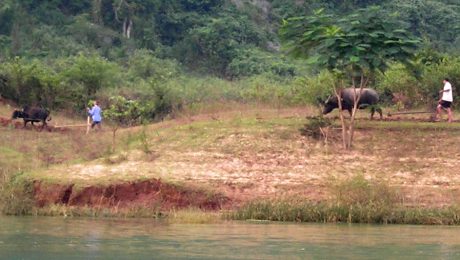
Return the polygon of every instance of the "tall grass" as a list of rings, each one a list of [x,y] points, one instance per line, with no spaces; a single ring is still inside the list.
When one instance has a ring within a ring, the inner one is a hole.
[[[432,208],[407,206],[402,203],[399,192],[396,188],[391,187],[384,182],[375,182],[367,180],[361,175],[357,175],[344,181],[337,181],[331,185],[331,193],[334,196],[331,200],[323,202],[312,202],[305,199],[294,197],[256,200],[248,203],[233,212],[226,214],[226,218],[237,220],[246,220],[250,219],[276,221],[338,223],[336,222],[351,223],[404,224],[439,224],[456,225],[460,224],[460,208],[457,206],[453,206],[441,208]]]
[[[21,178],[22,172],[14,174],[7,171],[8,170],[0,169],[0,213],[8,215],[26,215],[30,214],[34,205],[33,192],[33,182],[28,182]]]
[[[109,218],[113,217],[122,218],[159,218],[163,217],[163,213],[156,207],[148,206],[137,205],[123,208],[115,206],[113,207],[84,206],[70,206],[59,204],[53,204],[41,208],[35,207],[31,210],[30,214],[38,216],[52,216],[75,217],[102,217]]]

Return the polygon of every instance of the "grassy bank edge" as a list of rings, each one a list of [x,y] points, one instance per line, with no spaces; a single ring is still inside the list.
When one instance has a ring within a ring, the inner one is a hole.
[[[401,200],[401,195],[397,189],[381,181],[368,181],[361,175],[356,175],[346,180],[336,181],[329,185],[333,195],[329,201],[314,202],[298,196],[258,199],[254,199],[232,209],[210,210],[203,210],[199,208],[193,207],[163,211],[158,207],[151,207],[140,205],[131,205],[126,207],[82,206],[70,206],[62,204],[53,204],[42,207],[36,207],[31,188],[33,184],[20,176],[16,178],[9,180],[9,184],[0,196],[0,208],[2,213],[6,215],[56,216],[69,217],[122,218],[144,218],[165,219],[171,222],[201,224],[217,223],[228,220],[274,221],[281,222],[330,223],[396,224],[447,225],[460,225],[460,205],[453,205],[437,208],[420,205],[406,205]]]
[[[56,204],[40,208],[35,207],[25,215],[37,216],[70,217],[75,218],[82,217],[105,218],[141,218],[164,219],[173,223],[198,224],[208,224],[234,220],[241,221],[274,222],[319,223],[388,224],[435,225],[460,225],[460,207],[456,205],[440,208],[431,208],[420,206],[399,206],[386,211],[378,210],[374,205],[367,205],[355,207],[349,207],[324,203],[317,203],[305,202],[294,205],[285,201],[272,202],[266,201],[259,201],[249,203],[240,208],[232,210],[206,211],[196,208],[187,208],[162,212],[155,208],[135,206],[126,208],[118,208],[90,207],[86,206],[80,207]]]

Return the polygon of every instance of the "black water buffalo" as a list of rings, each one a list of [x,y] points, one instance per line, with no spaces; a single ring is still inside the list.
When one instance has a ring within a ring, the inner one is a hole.
[[[42,129],[47,125],[46,121],[50,121],[52,117],[49,117],[50,113],[49,111],[43,108],[37,107],[31,107],[25,106],[22,111],[18,110],[15,110],[12,115],[12,119],[21,118],[23,118],[24,122],[24,129],[29,121],[33,125],[34,122],[42,122]]]
[[[380,114],[380,118],[382,118],[382,112],[381,108],[375,106],[379,100],[379,96],[377,92],[373,89],[367,88],[363,88],[360,99],[358,103],[358,108],[363,109],[371,106],[371,120],[376,110]],[[354,94],[355,88],[346,88],[341,90],[340,94],[342,101],[342,110],[348,110],[351,116],[354,103]],[[334,109],[339,107],[337,97],[334,95],[328,98],[324,104],[323,114],[328,114]],[[360,90],[359,88],[356,88],[356,95],[358,95]]]

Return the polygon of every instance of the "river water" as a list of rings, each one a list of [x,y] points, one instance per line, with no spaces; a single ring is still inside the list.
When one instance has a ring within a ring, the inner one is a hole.
[[[327,224],[262,223],[246,222],[226,222],[222,224],[169,224],[164,222],[146,219],[96,219],[33,217],[0,217],[0,259],[285,259],[452,259],[460,259],[460,227],[456,226],[363,225]]]

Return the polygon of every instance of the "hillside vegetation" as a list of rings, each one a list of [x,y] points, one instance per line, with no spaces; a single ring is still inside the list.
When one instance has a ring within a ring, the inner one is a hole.
[[[264,103],[279,105],[300,105],[317,102],[318,96],[325,97],[327,91],[318,92],[318,86],[326,88],[330,84],[313,65],[287,58],[279,41],[278,29],[284,18],[310,14],[319,8],[340,16],[373,5],[381,5],[381,16],[397,20],[402,27],[424,40],[420,52],[409,71],[394,63],[389,72],[374,79],[371,85],[386,94],[386,100],[390,101],[394,92],[410,98],[410,105],[424,105],[436,96],[442,77],[449,77],[455,86],[460,80],[458,55],[459,5],[456,1],[442,0],[417,0],[405,1],[395,0],[339,1],[249,0],[219,1],[185,0],[177,1],[155,0],[141,1],[133,0],[23,1],[5,0],[0,3],[0,95],[19,104],[36,104],[53,109],[82,113],[89,100],[98,99],[107,104],[110,96],[119,95],[142,102],[145,120],[156,120],[183,108],[224,101],[244,103]]]

